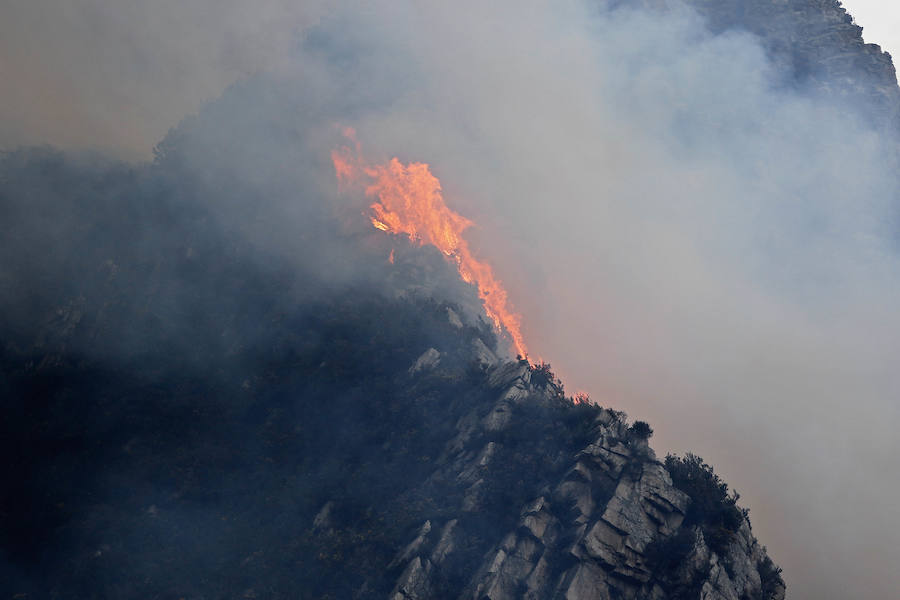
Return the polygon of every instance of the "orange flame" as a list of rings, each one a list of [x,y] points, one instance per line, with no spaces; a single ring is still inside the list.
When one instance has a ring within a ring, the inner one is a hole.
[[[507,331],[519,355],[527,358],[527,351],[521,331],[520,316],[509,309],[507,293],[488,264],[475,258],[462,234],[473,223],[447,207],[443,200],[440,182],[430,171],[428,163],[412,163],[405,165],[396,158],[384,165],[369,165],[361,158],[359,144],[352,129],[346,128],[343,134],[354,144],[354,148],[345,146],[331,153],[338,182],[344,184],[367,180],[366,195],[378,199],[370,205],[373,214],[369,215],[372,225],[379,230],[408,236],[410,240],[421,245],[430,244],[435,246],[455,263],[463,280],[476,286],[486,312],[498,330]]]

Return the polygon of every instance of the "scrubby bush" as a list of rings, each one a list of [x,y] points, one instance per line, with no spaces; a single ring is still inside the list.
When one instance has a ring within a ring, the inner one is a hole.
[[[560,399],[564,399],[564,387],[562,382],[551,369],[551,365],[542,361],[538,364],[534,364],[529,366],[531,373],[531,382],[537,387],[545,389],[554,396]]]
[[[770,600],[777,597],[780,589],[784,589],[785,585],[782,576],[782,569],[773,563],[770,557],[766,555],[763,559],[758,568],[761,581],[761,585],[760,592],[755,600]]]
[[[644,553],[647,563],[653,572],[664,575],[681,565],[695,545],[695,535],[692,528],[681,528],[674,536],[657,538],[646,547]]]
[[[630,433],[639,438],[644,439],[649,439],[653,434],[653,430],[648,423],[641,421],[635,421],[629,429]]]
[[[726,550],[735,532],[737,532],[747,515],[747,510],[737,507],[738,493],[729,493],[727,484],[714,472],[713,468],[696,455],[689,453],[682,458],[671,454],[666,456],[665,465],[671,476],[675,487],[688,494],[691,500],[684,523],[685,526],[700,525],[711,549],[721,554]]]
[[[531,377],[532,383],[539,387],[545,386],[549,383],[553,383],[556,377],[552,370],[550,363],[546,363],[542,361],[541,363],[530,365]]]

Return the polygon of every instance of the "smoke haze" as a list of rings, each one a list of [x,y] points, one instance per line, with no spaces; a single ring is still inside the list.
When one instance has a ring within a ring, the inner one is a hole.
[[[169,143],[190,131],[189,149],[174,157],[162,142],[158,160],[186,164],[208,178],[263,185],[270,193],[263,204],[223,200],[219,217],[277,254],[289,255],[305,216],[294,190],[335,200],[330,156],[339,124],[354,126],[362,143],[385,157],[427,162],[441,180],[448,205],[477,224],[468,234],[477,254],[491,262],[523,319],[523,334],[536,359],[550,360],[569,388],[654,425],[656,451],[696,452],[714,465],[750,508],[756,534],[783,567],[792,598],[886,598],[900,588],[898,441],[900,340],[896,137],[873,128],[857,111],[804,88],[770,64],[760,43],[748,33],[709,34],[701,18],[686,8],[637,11],[579,2],[346,3],[326,8],[285,2],[139,2],[35,0],[4,7],[0,26],[0,72],[6,89],[0,115],[0,147],[40,143],[146,158],[168,129],[239,79],[238,85],[168,136]]]

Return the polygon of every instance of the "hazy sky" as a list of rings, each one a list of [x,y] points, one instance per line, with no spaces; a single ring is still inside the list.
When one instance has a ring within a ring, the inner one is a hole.
[[[328,3],[321,0],[261,0],[252,3],[241,0],[222,0],[213,11],[203,0],[184,2],[177,0],[120,0],[111,11],[112,0],[11,0],[0,8],[0,81],[4,82],[0,114],[0,150],[23,144],[51,143],[60,146],[109,150],[135,158],[149,158],[153,145],[185,115],[196,111],[241,76],[284,63],[295,40],[292,34],[316,21]],[[864,41],[879,44],[894,55],[900,54],[900,5],[884,0],[848,0],[842,3],[864,29]]]
[[[478,224],[470,233],[474,248],[493,263],[524,319],[524,331],[535,358],[548,358],[573,392],[582,387],[599,401],[651,422],[657,450],[696,451],[716,467],[749,505],[755,532],[785,570],[791,598],[887,598],[900,589],[899,472],[900,316],[900,264],[896,244],[896,142],[860,125],[851,111],[811,95],[778,91],[761,46],[748,34],[707,35],[701,20],[686,12],[597,14],[579,0],[482,3],[335,2],[172,0],[20,0],[0,7],[0,147],[46,142],[69,148],[97,148],[131,158],[146,158],[165,132],[243,75],[266,69],[295,80],[298,93],[327,98],[338,88],[369,102],[346,119],[373,154],[429,162],[445,188],[447,203]],[[867,41],[881,43],[875,26],[890,20],[862,12],[886,3],[856,1]],[[240,120],[239,99],[230,108]]]
[[[290,56],[296,33],[315,21],[318,1],[270,0],[223,0],[214,4],[203,0],[12,0],[0,6],[0,81],[4,81],[0,111],[0,149],[22,144],[48,143],[69,148],[91,147],[137,158],[150,158],[153,146],[184,117],[220,95],[231,82],[259,70],[277,68]]]

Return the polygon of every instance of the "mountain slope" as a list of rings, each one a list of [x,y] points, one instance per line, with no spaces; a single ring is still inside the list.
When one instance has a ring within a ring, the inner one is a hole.
[[[41,149],[8,155],[0,165],[5,263],[18,267],[5,270],[2,362],[4,410],[0,448],[6,458],[0,514],[5,592],[36,597],[245,598],[640,597],[780,598],[784,587],[730,496],[703,464],[668,459],[669,469],[682,474],[680,490],[646,444],[649,430],[626,424],[623,414],[568,399],[548,366],[498,359],[498,341],[477,307],[477,297],[439,253],[372,230],[342,226],[331,215],[305,212],[317,227],[280,254],[259,246],[244,229],[238,234],[207,197],[229,203],[215,179],[165,166],[133,167],[79,160]],[[30,234],[53,224],[53,240]]]
[[[695,459],[667,458],[666,465],[678,475],[683,489],[676,488],[666,467],[656,460],[640,425],[626,426],[623,413],[568,403],[547,369],[531,367],[524,363],[505,363],[489,367],[487,385],[496,390],[496,399],[486,412],[482,406],[459,420],[456,437],[449,443],[429,480],[461,490],[461,503],[444,518],[426,520],[408,545],[390,563],[402,571],[390,598],[468,597],[497,600],[505,598],[784,598],[784,587],[778,572],[751,534],[746,516],[724,495],[703,506],[710,488],[698,482],[713,473]],[[496,503],[496,496],[522,487],[523,481],[527,489],[503,502],[516,520],[504,530],[462,590],[447,584],[459,570],[460,548],[468,548],[481,531],[476,517]],[[551,436],[561,423],[570,423],[562,431],[573,442],[569,449],[558,450]],[[523,477],[535,471],[543,475],[530,482]],[[513,500],[534,494],[525,504]],[[541,456],[545,464],[533,464]]]

